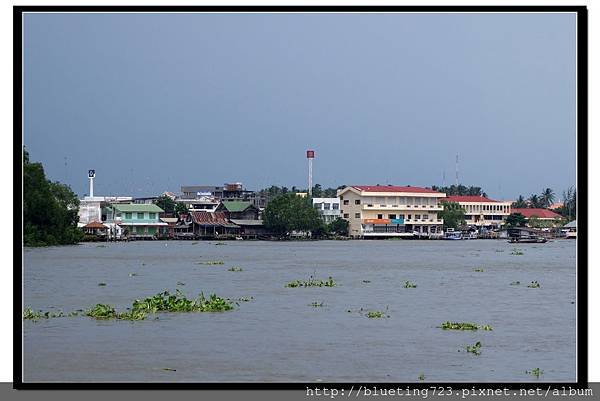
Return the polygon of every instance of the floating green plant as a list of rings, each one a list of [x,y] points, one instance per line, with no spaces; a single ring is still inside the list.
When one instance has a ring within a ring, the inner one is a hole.
[[[311,275],[308,281],[304,280],[296,280],[286,283],[285,287],[293,288],[300,287],[332,287],[336,286],[336,283],[330,275],[326,281],[314,279]]]
[[[220,260],[218,261],[214,261],[198,262],[198,264],[203,265],[223,265],[224,263],[224,261],[220,261]]]
[[[371,280],[362,280],[363,283],[371,283]]]
[[[107,284],[103,282],[101,282],[97,284],[99,285],[97,286],[106,286]]]
[[[325,307],[324,302],[321,302],[315,301],[308,305],[310,306],[315,307]]]
[[[111,306],[106,304],[97,304],[96,306],[86,312],[85,315],[97,319],[107,319],[116,318],[116,313],[115,309]]]
[[[236,272],[240,272],[244,270],[243,269],[239,267],[237,267],[233,266],[229,268],[228,271]]]
[[[226,245],[226,243],[222,242],[218,242],[213,245],[218,245],[216,246],[221,245]]]
[[[404,286],[404,288],[416,288],[417,286],[417,285],[409,281],[405,281]]]
[[[533,369],[524,373],[529,374],[533,376],[534,376],[539,379],[540,375],[543,374],[543,371],[539,368],[535,368]]]
[[[491,331],[493,326],[487,325],[479,325],[474,323],[462,322],[453,322],[447,321],[437,328],[441,328],[445,330],[470,330],[474,331],[479,329],[487,331]]]
[[[36,321],[42,319],[46,319],[60,317],[64,317],[63,311],[57,313],[53,312],[34,311],[30,307],[26,307],[22,314],[23,320],[31,320]]]
[[[176,370],[177,369],[169,368],[162,368],[162,370],[167,371],[171,371],[175,372]]]
[[[510,285],[515,286],[520,285],[520,281],[513,281],[515,282],[511,282]]]
[[[529,288],[540,288],[540,286],[539,282],[535,281],[533,281],[528,285],[526,286]]]
[[[524,254],[523,250],[515,248],[514,248],[511,253],[511,255],[524,255]]]
[[[186,284],[183,282],[179,281],[175,284],[179,286],[183,286]]]
[[[418,377],[418,380],[422,380],[421,381],[425,380],[425,376],[424,373],[420,373]]]
[[[228,301],[241,302],[249,302],[255,299],[251,296],[252,297],[242,297],[235,299],[233,299],[227,298]]]
[[[198,241],[195,241],[191,243],[191,245],[195,245],[199,243]]]
[[[484,269],[482,268],[477,268],[472,271],[476,272],[484,272]]]
[[[132,310],[140,310],[153,313],[158,312],[219,312],[233,309],[232,303],[225,299],[218,297],[214,294],[210,294],[207,299],[202,292],[196,299],[191,300],[185,297],[180,290],[176,290],[176,294],[170,294],[167,290],[154,296],[146,298],[142,300],[134,300]]]
[[[468,345],[465,347],[467,352],[471,353],[478,356],[481,354],[481,341],[480,343],[479,341],[472,345]]]
[[[382,311],[368,311],[366,315],[368,318],[375,319],[387,317],[389,317],[389,315],[386,315],[386,313]]]
[[[100,244],[102,245],[98,245],[95,247],[100,248],[105,248],[108,246],[104,245]]]

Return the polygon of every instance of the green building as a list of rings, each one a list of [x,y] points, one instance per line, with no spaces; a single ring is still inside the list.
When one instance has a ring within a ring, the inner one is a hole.
[[[160,213],[165,212],[161,208],[154,204],[133,204],[135,203],[125,204],[115,203],[108,206],[105,211],[106,215],[106,223],[118,225],[121,228],[122,236],[133,238],[145,238],[149,239],[158,237],[160,228],[164,226],[168,226],[168,224],[160,220]]]

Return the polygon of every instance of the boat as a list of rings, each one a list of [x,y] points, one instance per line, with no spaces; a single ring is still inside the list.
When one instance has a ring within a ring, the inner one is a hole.
[[[442,239],[449,240],[461,240],[463,239],[462,234],[460,231],[454,231],[454,229],[447,229],[447,230],[444,235],[444,238]]]
[[[547,242],[547,239],[539,234],[539,231],[530,228],[522,227],[516,227],[514,228],[510,228],[507,230],[510,243],[543,243]]]
[[[238,240],[243,240],[243,237],[239,236],[236,236],[235,239]]]

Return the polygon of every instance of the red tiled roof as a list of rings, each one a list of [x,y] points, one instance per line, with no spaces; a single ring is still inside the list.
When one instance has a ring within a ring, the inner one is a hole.
[[[445,200],[449,202],[499,202],[482,196],[468,196],[454,195],[450,195],[452,196],[448,196]]]
[[[227,221],[226,217],[224,212],[217,212],[195,211],[191,211],[190,213],[193,223],[204,226],[214,226],[233,227],[237,227],[236,225]]]
[[[396,192],[419,193],[440,193],[434,190],[427,188],[408,186],[394,186],[390,185],[370,186],[366,186],[354,185],[352,187],[361,191],[370,192]]]
[[[513,208],[511,213],[519,213],[528,218],[533,217],[553,219],[562,217],[558,214],[548,209],[536,208]]]
[[[84,228],[100,229],[104,229],[108,228],[101,223],[97,221],[93,221],[84,226]]]

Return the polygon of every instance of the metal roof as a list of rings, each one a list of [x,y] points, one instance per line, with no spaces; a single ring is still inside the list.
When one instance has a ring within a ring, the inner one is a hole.
[[[231,222],[237,225],[244,226],[263,226],[263,220],[242,219],[241,219],[230,219]]]
[[[563,226],[565,228],[576,228],[577,226],[577,220],[574,220],[568,223]]]
[[[224,200],[226,201],[222,201],[223,206],[230,212],[241,212],[252,206],[251,202],[247,201],[230,201]]]
[[[161,213],[165,211],[154,204],[111,204],[115,209],[121,212],[152,212]]]
[[[232,223],[227,221],[224,213],[222,212],[191,211],[190,210],[190,214],[194,223],[201,226],[216,226],[234,228],[239,227]]]

